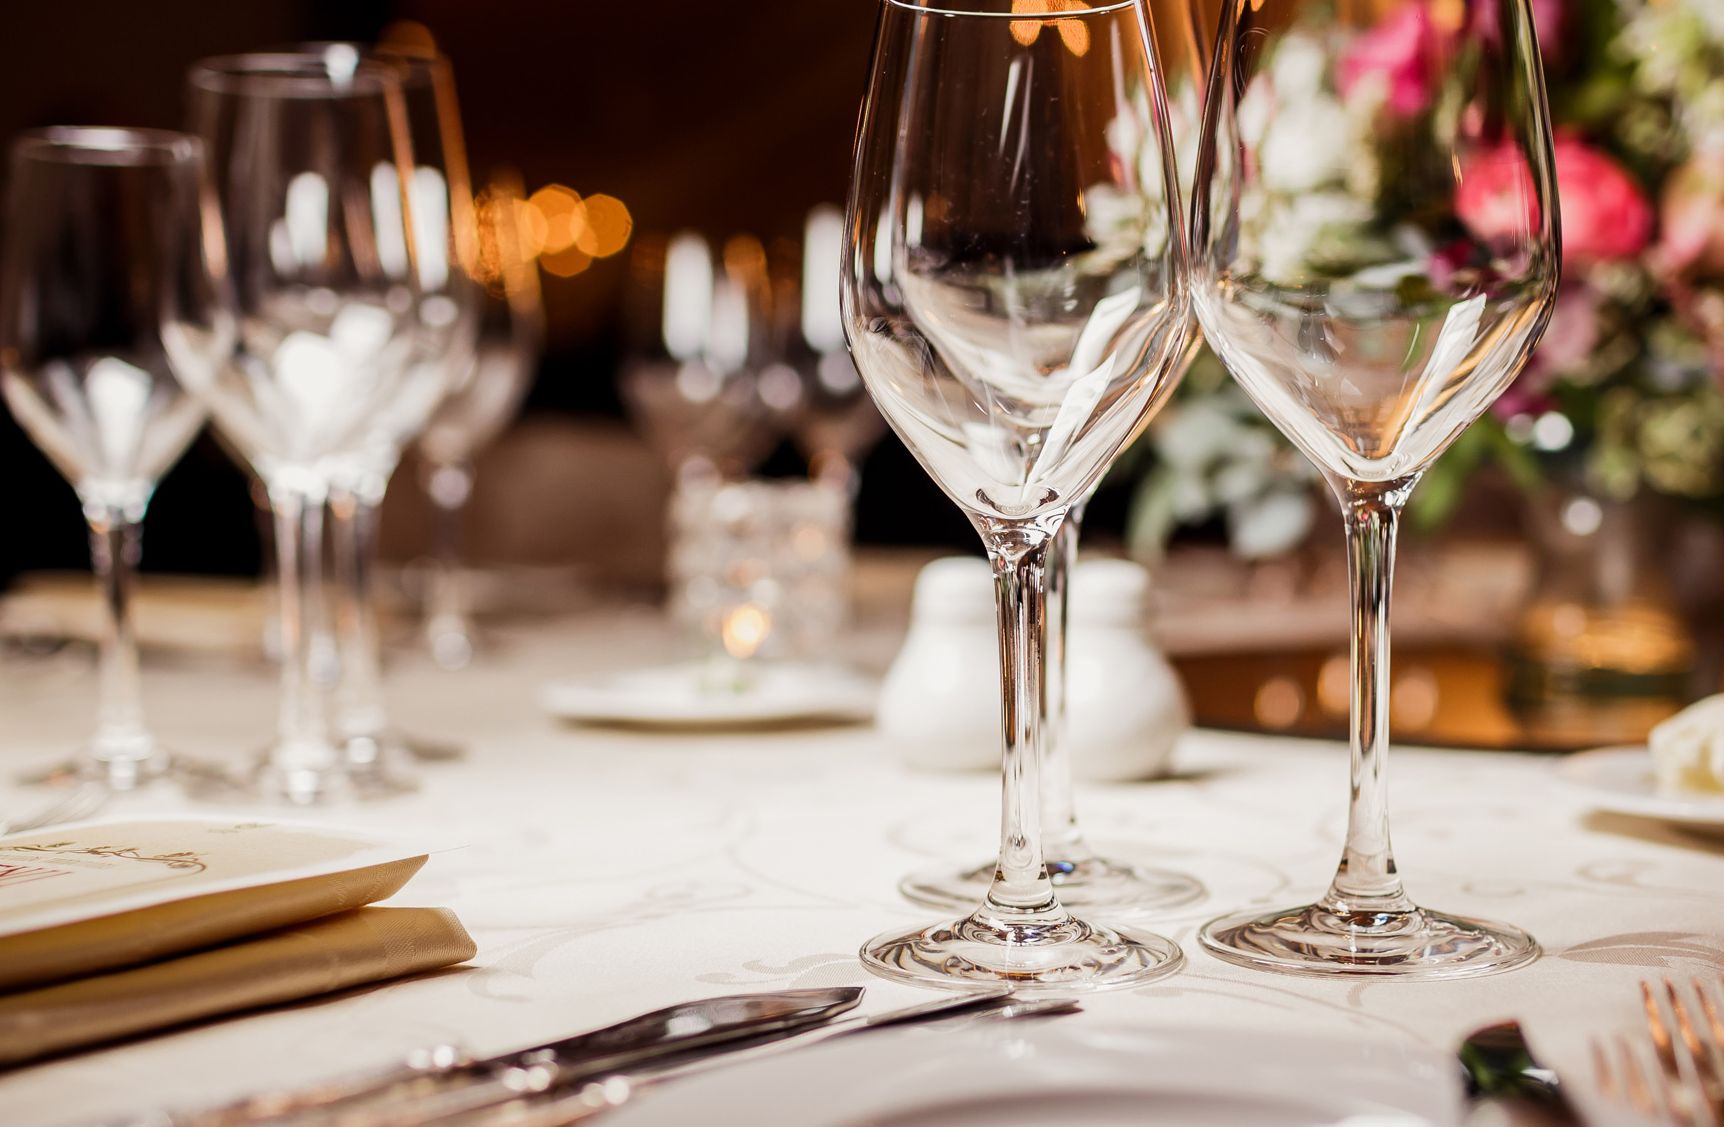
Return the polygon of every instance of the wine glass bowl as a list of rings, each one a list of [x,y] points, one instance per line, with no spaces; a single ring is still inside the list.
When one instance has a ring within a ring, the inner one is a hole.
[[[1336,6],[1317,2],[1264,6],[1238,0],[1223,7],[1192,203],[1194,305],[1208,340],[1249,396],[1329,480],[1343,511],[1353,586],[1352,784],[1346,845],[1329,892],[1312,906],[1212,920],[1200,933],[1204,947],[1225,960],[1291,973],[1458,977],[1511,969],[1538,956],[1538,944],[1518,928],[1423,910],[1405,894],[1391,850],[1387,806],[1389,600],[1398,516],[1421,475],[1518,375],[1550,318],[1560,274],[1560,235],[1549,117],[1529,0],[1480,0],[1454,5],[1402,0]]]
[[[1045,571],[1051,540],[1121,449],[1172,389],[1191,329],[1179,193],[1148,15],[1141,3],[1036,5],[1031,19],[1022,0],[883,0],[847,212],[842,294],[845,327],[856,366],[887,423],[978,529],[993,563],[1000,615],[1005,778],[1000,858],[979,909],[953,922],[878,936],[862,949],[863,964],[882,975],[948,988],[1006,981],[1021,990],[1083,991],[1137,985],[1176,970],[1183,957],[1171,940],[1074,918],[1060,903],[1042,855],[1039,780],[1046,617]]]

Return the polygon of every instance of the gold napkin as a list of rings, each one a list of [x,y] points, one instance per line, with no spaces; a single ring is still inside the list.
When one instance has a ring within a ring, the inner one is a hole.
[[[0,935],[0,991],[39,986],[96,972],[142,963],[360,907],[392,896],[425,864],[424,855],[274,884],[203,895],[12,935]]]
[[[0,1067],[218,1015],[295,1000],[452,965],[472,958],[477,948],[455,916],[443,908],[362,908],[220,947],[134,968],[0,996]]]

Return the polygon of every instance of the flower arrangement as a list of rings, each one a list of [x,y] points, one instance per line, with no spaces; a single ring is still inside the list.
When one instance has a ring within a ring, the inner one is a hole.
[[[1724,0],[1532,0],[1549,86],[1563,235],[1564,282],[1550,329],[1522,376],[1431,470],[1414,498],[1414,516],[1426,525],[1438,523],[1459,505],[1473,471],[1492,462],[1529,491],[1551,473],[1579,474],[1598,495],[1623,499],[1647,493],[1677,499],[1724,520]],[[1395,286],[1399,260],[1442,263],[1442,247],[1369,247],[1360,238],[1361,169],[1346,167],[1320,139],[1351,129],[1350,108],[1359,101],[1404,118],[1426,112],[1435,94],[1432,59],[1443,26],[1476,0],[1419,0],[1361,36],[1330,81],[1340,97],[1316,93],[1320,74],[1286,45],[1275,63],[1275,94],[1307,98],[1280,160],[1265,160],[1263,214],[1244,218],[1261,222],[1265,277],[1339,255]],[[1233,545],[1242,556],[1270,554],[1296,545],[1310,519],[1297,520],[1296,505],[1318,503],[1299,459],[1205,358],[1147,438],[1154,467],[1140,478],[1130,536],[1136,546],[1153,551],[1178,524],[1225,517]],[[1455,199],[1456,217],[1480,239],[1512,225],[1523,202],[1524,163],[1485,155],[1466,170]],[[1249,92],[1240,107],[1240,129],[1251,129]],[[1266,136],[1259,150],[1276,153],[1275,137]],[[1334,118],[1318,129],[1310,115]]]

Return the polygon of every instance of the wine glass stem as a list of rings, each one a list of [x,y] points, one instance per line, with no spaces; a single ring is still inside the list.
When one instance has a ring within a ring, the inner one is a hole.
[[[341,606],[339,615],[341,674],[338,702],[338,734],[345,738],[375,736],[386,728],[386,713],[382,698],[380,649],[374,603],[374,563],[379,503],[357,491],[337,489],[331,496],[333,556]]]
[[[1388,483],[1336,483],[1345,522],[1352,600],[1351,790],[1347,834],[1343,857],[1321,907],[1336,914],[1354,917],[1404,913],[1415,910],[1399,880],[1390,842],[1386,765],[1389,743],[1390,669],[1389,613],[1396,534],[1400,513],[1415,481],[1415,477]]]
[[[147,760],[152,750],[142,713],[138,654],[130,601],[135,568],[140,554],[141,522],[114,506],[92,506],[85,510],[90,530],[93,566],[101,585],[105,607],[105,625],[100,649],[98,723],[90,754],[101,763]]]
[[[1071,575],[1078,557],[1078,543],[1085,502],[1081,502],[1070,511],[1053,540],[1046,567],[1047,607],[1047,644],[1045,666],[1045,697],[1047,705],[1042,734],[1041,786],[1042,790],[1042,822],[1046,855],[1055,862],[1072,862],[1089,853],[1077,827],[1072,790],[1073,781],[1067,725],[1067,654]]]
[[[441,635],[469,636],[463,560],[463,516],[475,482],[471,463],[458,461],[432,465],[427,474],[427,492],[435,507],[435,562],[427,598],[428,626],[433,642]]]
[[[992,928],[1009,929],[1065,923],[1070,920],[1057,898],[1046,869],[1041,836],[1042,718],[1045,710],[1044,667],[1047,628],[1045,574],[1050,537],[1042,528],[1015,526],[990,537],[990,557],[995,572],[1002,673],[1003,785],[1000,853],[994,878],[976,919]]]
[[[322,613],[321,566],[325,493],[301,486],[275,485],[269,490],[274,516],[282,649],[282,693],[278,743],[272,753],[272,765],[283,770],[324,770],[335,766],[335,751],[330,736],[324,690],[317,677],[316,660],[317,625]]]

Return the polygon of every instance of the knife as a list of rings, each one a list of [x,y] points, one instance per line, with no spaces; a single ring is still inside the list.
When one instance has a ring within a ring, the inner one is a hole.
[[[446,1090],[503,1088],[515,1093],[528,1092],[589,1064],[612,1071],[700,1048],[816,1026],[858,1006],[864,991],[858,986],[723,996],[672,1006],[593,1031],[489,1057],[473,1059],[451,1046],[437,1046],[412,1053],[403,1065],[297,1091],[259,1094],[215,1109],[167,1118],[176,1127],[230,1127],[258,1123],[340,1122],[350,1111],[364,1118],[363,1106],[424,1098]]]

